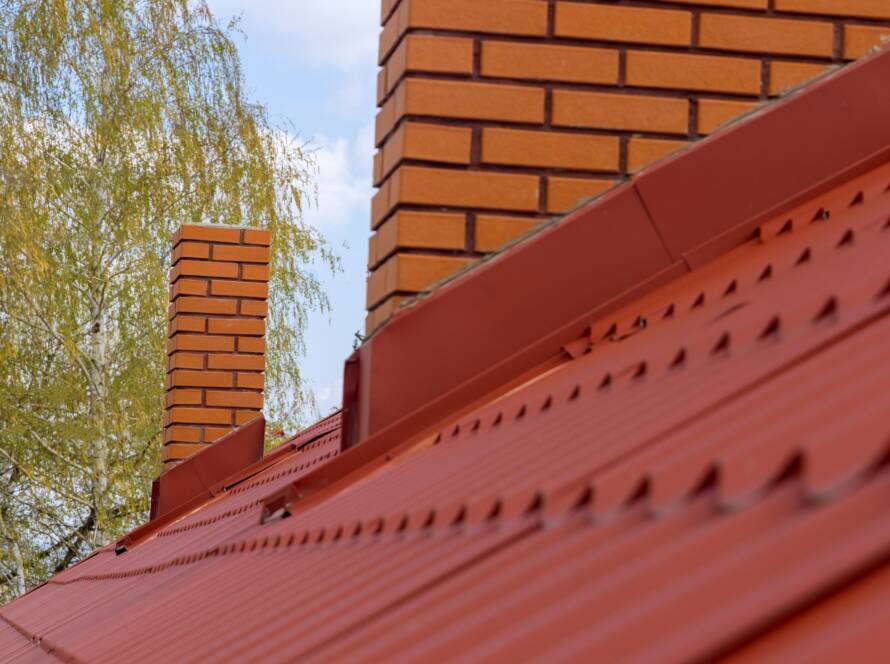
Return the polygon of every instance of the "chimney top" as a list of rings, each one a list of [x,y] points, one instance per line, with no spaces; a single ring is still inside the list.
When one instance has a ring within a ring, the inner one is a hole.
[[[265,358],[265,321],[267,309],[271,233],[267,230],[214,225],[185,225],[175,234],[173,241],[167,352],[168,360],[162,460],[165,470],[192,455],[239,426],[259,416],[263,405]]]

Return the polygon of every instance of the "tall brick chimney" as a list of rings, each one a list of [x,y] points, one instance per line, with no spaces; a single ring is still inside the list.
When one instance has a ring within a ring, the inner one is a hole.
[[[422,290],[552,216],[563,213],[662,156],[714,131],[718,125],[843,61],[858,58],[890,31],[890,0],[383,0],[380,46],[374,184],[380,188],[373,201],[367,298],[369,332],[381,324],[405,298]]]
[[[238,426],[258,416],[263,406],[265,351],[264,339],[268,292],[270,232],[265,230],[206,225],[185,225],[177,232],[173,240],[168,336],[168,364],[164,446],[161,457],[165,468],[174,465]]]

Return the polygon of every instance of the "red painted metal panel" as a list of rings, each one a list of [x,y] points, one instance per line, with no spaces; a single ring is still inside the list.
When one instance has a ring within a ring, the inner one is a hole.
[[[381,430],[407,414],[441,397],[444,393],[474,378],[476,372],[520,352],[591,310],[594,306],[610,301],[647,278],[670,267],[672,263],[632,185],[626,185],[605,195],[597,205],[582,209],[537,235],[533,240],[478,268],[469,280],[459,280],[436,291],[406,314],[397,317],[372,340],[369,389],[372,396],[367,424],[361,430],[365,435]]]

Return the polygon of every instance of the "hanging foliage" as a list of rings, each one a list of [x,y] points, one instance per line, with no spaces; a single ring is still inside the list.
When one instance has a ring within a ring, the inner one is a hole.
[[[220,26],[202,0],[0,0],[0,542],[1,600],[16,595],[145,519],[150,481],[156,475],[162,430],[167,297],[166,278],[172,232],[185,222],[263,226],[274,232],[267,359],[267,418],[286,428],[294,428],[313,407],[299,370],[307,313],[328,306],[311,266],[336,267],[338,263],[317,231],[303,222],[302,209],[312,195],[313,160],[290,127],[273,125],[264,107],[246,99],[236,44],[237,25]]]

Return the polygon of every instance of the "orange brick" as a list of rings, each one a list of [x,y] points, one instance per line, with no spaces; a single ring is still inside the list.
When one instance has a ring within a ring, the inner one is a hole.
[[[531,131],[491,128],[483,131],[481,158],[483,162],[495,164],[560,168],[576,170],[617,171],[619,163],[619,139],[615,137],[598,136],[540,131]]]
[[[390,205],[411,204],[531,211],[537,210],[539,202],[539,177],[526,175],[437,169],[418,167],[400,167],[391,178]]]
[[[769,91],[771,95],[777,95],[781,92],[798,86],[824,73],[830,68],[823,65],[780,61],[771,61],[770,66],[770,80]]]
[[[612,187],[615,182],[610,180],[589,180],[585,179],[554,177],[550,176],[548,180],[548,211],[558,213],[567,211],[575,207],[580,203],[600,194]]]
[[[237,228],[214,225],[191,225],[183,225],[174,235],[173,242],[174,246],[180,242],[188,240],[208,242],[231,243],[240,243],[241,239],[241,229]]]
[[[698,104],[698,114],[697,131],[702,134],[708,134],[730,120],[750,111],[755,108],[757,103],[710,99],[699,99]]]
[[[388,203],[389,181],[380,184],[380,189],[377,193],[373,195],[371,203],[371,229],[376,228],[385,217],[390,208]]]
[[[229,261],[249,263],[269,263],[270,251],[269,247],[259,246],[245,246],[215,245],[212,251],[213,259],[219,261]]]
[[[523,235],[542,223],[541,219],[520,218],[494,215],[478,215],[476,219],[476,243],[475,247],[477,251],[489,252],[497,250],[507,243],[516,238]]]
[[[267,246],[271,245],[271,231],[266,229],[255,229],[251,228],[243,230],[244,235],[243,240],[245,244]]]
[[[202,317],[196,317],[177,315],[169,322],[168,329],[168,335],[172,336],[177,333],[182,332],[200,332],[202,333],[206,331],[206,319]]]
[[[854,16],[866,18],[890,19],[890,5],[884,0],[776,0],[775,10],[781,11],[844,16]]]
[[[381,254],[378,248],[380,232],[372,234],[368,241],[368,267],[371,268],[379,262],[381,256],[386,254]],[[381,231],[387,228],[387,224],[385,222],[381,227]],[[394,236],[395,236],[391,233],[389,234]]]
[[[385,142],[379,151],[374,154],[372,168],[372,179],[374,186],[379,186],[379,184],[383,178],[383,151],[386,146]]]
[[[410,79],[404,82],[406,92],[404,113],[440,117],[527,122],[541,122],[543,118],[544,92],[540,89],[507,85],[500,85],[454,81]],[[526,105],[519,109],[514,105]],[[427,127],[425,131],[432,131]]]
[[[194,334],[180,334],[168,340],[168,353],[179,351],[229,352],[234,350],[234,337],[215,336]]]
[[[233,431],[233,427],[204,427],[204,439],[205,443],[212,443],[227,435]]]
[[[240,410],[236,412],[235,417],[236,424],[239,426],[243,425],[255,419],[261,415],[261,411],[240,411]]]
[[[177,462],[188,458],[198,453],[207,447],[203,444],[170,443],[163,446],[161,450],[161,461],[166,465],[168,464],[173,465]]]
[[[533,123],[542,123],[544,118],[544,89],[523,86],[455,81],[420,79],[407,79],[400,85],[405,88],[404,113],[410,115]]]
[[[171,384],[175,387],[215,387],[220,388],[233,386],[233,374],[227,372],[198,370],[194,371],[190,370],[177,370],[172,372],[171,377]]]
[[[390,263],[399,257],[394,256],[373,271],[369,275],[366,286],[366,306],[369,310],[380,303],[386,296],[392,292],[392,275],[394,268]],[[373,324],[373,320],[365,324]]]
[[[687,142],[679,141],[633,137],[628,143],[628,171],[636,172],[651,163],[689,144]]]
[[[884,42],[890,42],[890,26],[878,26],[846,25],[844,29],[844,58],[850,60],[857,59],[867,54],[871,49],[882,46]]]
[[[204,368],[204,360],[205,356],[201,354],[178,352],[168,357],[168,371],[179,369],[197,369],[199,370]]]
[[[387,19],[392,12],[401,0],[382,0],[381,5],[381,24],[386,22]]]
[[[761,65],[759,60],[738,58],[675,53],[629,52],[627,56],[627,81],[629,85],[657,88],[710,91],[756,95],[760,93],[761,77]]]
[[[393,188],[392,183],[396,178],[392,176],[379,185],[380,189],[377,194],[372,198],[371,211],[371,228],[375,229],[389,216],[395,204],[391,202],[390,194]]]
[[[176,424],[229,424],[231,421],[231,411],[219,409],[207,408],[198,408],[178,407],[167,411],[169,422]]]
[[[585,127],[604,129],[618,129],[687,134],[689,119],[689,105],[687,100],[662,97],[563,90],[554,90],[553,95],[553,123],[560,126]]]
[[[207,400],[207,405],[243,408],[262,408],[263,404],[263,398],[262,394],[255,392],[215,391],[208,391],[206,396]]]
[[[455,257],[435,256],[416,254],[397,254],[384,263],[378,270],[373,273],[368,285],[368,305],[373,307],[393,292],[419,292],[457,272],[472,262],[470,259]]]
[[[242,280],[263,281],[269,281],[270,275],[270,269],[268,265],[259,265],[247,264],[242,266]]]
[[[716,7],[725,7],[755,9],[768,9],[768,0],[661,0],[661,2],[684,4],[686,5],[691,4]]]
[[[833,52],[834,38],[834,29],[832,23],[809,21],[802,21],[717,14],[703,14],[700,19],[699,45],[709,48],[761,53],[776,53],[831,57]]]
[[[164,442],[177,442],[196,443],[202,440],[202,427],[176,426],[171,426],[165,429]]]
[[[389,319],[393,315],[397,312],[403,302],[410,299],[404,296],[391,296],[370,312],[366,318],[366,334],[370,334]]]
[[[416,72],[448,73],[470,75],[473,71],[473,39],[424,35],[408,35],[400,44],[386,64],[385,73],[385,94],[389,93],[407,72]]]
[[[375,118],[375,146],[379,147],[386,137],[391,132],[397,121],[405,114],[406,87],[411,79],[409,79],[398,86],[393,94],[383,105]]]
[[[398,267],[396,278],[396,289],[402,291],[420,291],[452,275],[473,262],[469,259],[450,257],[415,255],[399,256]]]
[[[180,242],[174,249],[172,255],[172,264],[183,258],[190,258],[205,259],[209,258],[210,245],[202,242]]]
[[[176,275],[171,279],[174,281],[180,276],[216,277],[219,278],[236,278],[238,275],[238,265],[234,263],[230,263],[211,261],[204,261],[190,260],[182,259],[171,271],[171,275]]]
[[[408,246],[421,248],[462,249],[465,244],[466,220],[464,214],[411,212],[403,212],[396,215],[398,240],[399,246]]]
[[[173,389],[166,392],[165,403],[165,407],[170,408],[174,406],[185,405],[201,405],[202,401],[202,391],[191,389]]]
[[[471,155],[472,131],[468,128],[409,122],[401,125],[397,131],[384,143],[380,177],[376,180],[377,184],[386,176],[404,159],[415,159],[460,164],[469,164]]]
[[[245,316],[253,316],[266,317],[268,314],[268,303],[264,301],[242,300],[239,305],[239,314]]]
[[[202,296],[207,294],[209,283],[205,280],[200,280],[180,278],[170,288],[171,300],[175,299],[182,295]]]
[[[491,41],[485,41],[482,46],[481,61],[481,73],[485,76],[508,78],[586,83],[618,83],[618,51],[597,48]]]
[[[546,3],[534,0],[450,0],[412,0],[407,5],[409,9],[407,27],[518,35],[545,36],[547,28],[547,10]]]
[[[398,248],[427,248],[461,250],[465,247],[466,218],[464,214],[448,213],[434,213],[407,211],[401,211],[384,223],[372,239],[372,248],[369,254],[369,265],[374,266]]]
[[[238,352],[245,353],[265,353],[265,342],[263,338],[253,337],[239,337],[237,344]]]
[[[386,67],[379,69],[377,76],[376,95],[376,100],[378,107],[382,104],[388,92],[386,74]]]
[[[690,12],[671,10],[649,9],[581,4],[566,2],[559,2],[556,7],[555,34],[560,37],[665,45],[686,46],[691,45],[692,17]]]
[[[222,319],[211,318],[208,322],[208,332],[212,334],[248,335],[261,336],[265,333],[265,325],[262,319]]]
[[[263,371],[265,368],[265,359],[263,355],[234,355],[215,354],[207,356],[207,361],[208,369],[215,370],[256,371]]]
[[[201,297],[181,297],[176,300],[174,307],[177,313],[201,313],[206,314],[229,315],[235,314],[236,308],[236,302],[232,300],[217,299]]]
[[[261,373],[237,373],[237,387],[241,388],[256,389],[262,390],[264,387],[264,375]]]
[[[391,15],[385,23],[379,37],[379,49],[378,64],[382,65],[385,60],[396,45],[408,26],[408,11],[407,3],[399,5],[396,11]]]
[[[268,298],[268,284],[261,282],[227,281],[214,280],[211,283],[211,294],[217,296],[243,297],[263,299]]]

